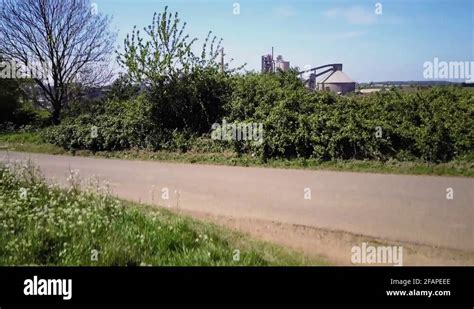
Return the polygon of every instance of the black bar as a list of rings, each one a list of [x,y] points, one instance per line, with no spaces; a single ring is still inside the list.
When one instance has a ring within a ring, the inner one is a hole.
[[[404,305],[409,304],[432,308],[439,306],[449,308],[474,308],[474,268],[470,267],[232,267],[132,267],[128,268],[70,267],[55,268],[47,267],[0,267],[0,308],[7,309],[13,304],[48,305],[57,305],[61,307],[84,304],[264,304],[365,304],[372,305],[381,304]],[[25,279],[33,279],[34,275],[41,279],[72,279],[72,299],[63,301],[62,296],[24,296]],[[414,289],[425,291],[449,291],[450,296],[387,296],[387,290],[404,290],[409,291]],[[409,280],[422,279],[422,284],[397,285],[391,284],[390,279]],[[424,279],[444,279],[444,284],[435,284]]]

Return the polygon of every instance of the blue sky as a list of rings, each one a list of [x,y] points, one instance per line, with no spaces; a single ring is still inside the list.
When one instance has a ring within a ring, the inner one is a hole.
[[[381,0],[377,1],[353,0],[292,0],[288,1],[252,0],[175,0],[171,1],[149,0],[94,0],[100,12],[113,16],[113,28],[118,31],[117,45],[123,45],[123,39],[135,24],[140,28],[151,24],[153,13],[162,11],[166,4],[171,12],[178,11],[182,20],[188,23],[187,30],[190,35],[198,38],[201,45],[209,30],[224,39],[223,43],[227,55],[235,59],[235,66],[247,63],[246,70],[259,70],[261,55],[271,52],[271,47],[275,47],[275,55],[280,54],[293,65],[301,68],[332,63],[343,63],[345,72],[357,82],[391,80],[423,80],[423,63],[438,58],[445,61],[474,61],[474,0]],[[240,4],[240,15],[234,15],[234,3]],[[377,3],[382,4],[382,14],[375,13]]]

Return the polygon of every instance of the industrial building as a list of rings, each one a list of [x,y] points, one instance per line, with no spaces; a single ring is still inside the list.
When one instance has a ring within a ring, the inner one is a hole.
[[[272,73],[278,70],[286,71],[290,69],[290,62],[284,60],[282,55],[278,55],[275,61],[274,58],[273,53],[273,49],[272,47],[272,52],[271,54],[263,55],[261,58],[261,72],[264,73]]]
[[[320,82],[318,84],[318,90],[325,90],[334,92],[339,94],[343,94],[355,91],[356,85],[355,81],[354,81],[344,73],[340,70],[336,70]]]
[[[284,71],[286,71],[290,69],[290,62],[288,61],[284,61],[282,56],[280,55],[278,55],[275,64],[275,68]]]
[[[262,55],[261,66],[261,72],[264,73],[270,73],[274,72],[274,65],[273,56],[272,54]]]
[[[355,92],[356,82],[342,72],[343,66],[341,63],[336,63],[332,64],[328,64],[316,67],[300,72],[299,75],[303,84],[308,88],[312,90],[327,91],[331,91],[340,94],[344,94],[352,92]],[[261,68],[261,73],[272,73],[278,70],[286,71],[290,69],[290,61],[285,61],[281,55],[277,56],[276,60],[274,60],[273,51],[272,47],[272,54],[262,55]],[[305,79],[303,76],[309,72],[309,78]],[[317,81],[317,77],[322,77],[323,81]]]
[[[320,66],[303,71],[299,73],[303,82],[307,88],[314,90],[325,91],[331,91],[339,94],[343,94],[355,91],[356,83],[342,71],[343,65],[339,63],[329,64]],[[310,73],[309,78],[304,80],[303,75],[309,73]],[[317,81],[317,77],[323,77],[322,81]]]

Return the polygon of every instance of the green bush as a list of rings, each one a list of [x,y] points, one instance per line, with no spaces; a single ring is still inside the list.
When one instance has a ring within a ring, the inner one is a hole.
[[[86,105],[73,105],[67,113],[68,117],[64,119],[61,124],[45,131],[43,135],[47,141],[67,149],[88,149],[96,151],[107,150],[119,150],[133,148],[142,148],[154,150],[162,149],[185,152],[191,149],[192,139],[210,132],[211,126],[223,116],[225,102],[230,91],[229,76],[213,68],[198,68],[181,78],[159,86],[155,86],[144,92],[127,100],[118,99],[118,95],[114,94],[107,100]],[[98,126],[98,137],[91,137],[92,126]]]
[[[226,62],[223,66],[216,60],[219,54],[221,41],[209,33],[203,45],[201,56],[193,53],[191,48],[197,39],[192,39],[187,35],[183,35],[186,25],[180,21],[177,14],[168,14],[166,7],[163,13],[154,15],[152,24],[144,29],[145,37],[136,28],[124,41],[124,53],[118,53],[118,61],[128,72],[115,81],[105,102],[82,105],[73,105],[68,112],[68,117],[58,126],[45,131],[44,136],[47,141],[68,149],[113,150],[119,150],[132,148],[161,149],[184,152],[192,149],[194,140],[201,135],[210,133],[211,125],[224,117],[224,108],[231,92],[231,73]],[[91,133],[93,125],[98,127],[98,136],[94,137]]]
[[[159,123],[161,127],[172,132],[174,130],[191,132],[198,135],[208,133],[213,123],[217,122],[224,114],[224,106],[228,99],[230,92],[230,78],[228,74],[222,73],[216,68],[211,67],[207,68],[196,67],[190,73],[182,75],[179,79],[172,78],[166,83],[159,83],[151,87],[148,96],[153,108],[152,116],[155,123]]]
[[[231,150],[239,154],[252,154],[263,160],[285,158],[315,159],[321,161],[350,160],[375,160],[386,161],[392,159],[408,161],[447,162],[457,158],[469,157],[473,149],[474,93],[457,87],[439,87],[411,92],[404,92],[394,89],[366,96],[339,96],[326,92],[309,92],[299,80],[295,72],[280,72],[276,74],[261,74],[231,75],[220,72],[214,68],[201,68],[168,83],[154,87],[138,96],[128,100],[111,99],[96,108],[65,120],[61,125],[50,129],[45,134],[47,140],[66,149],[114,150],[135,148],[157,150],[207,152],[221,152]],[[259,144],[252,141],[215,141],[208,138],[213,123],[221,123],[224,117],[228,123],[262,123],[264,130],[263,143]],[[97,125],[99,136],[95,138],[91,136],[91,125]]]
[[[0,112],[5,114],[2,114],[2,121],[0,121],[0,131],[16,131],[21,130],[25,131],[38,129],[43,128],[47,126],[51,123],[50,117],[50,113],[48,111],[35,109],[30,102],[25,102],[25,103],[20,102],[16,106],[2,107]]]
[[[431,162],[445,162],[473,151],[473,124],[474,98],[473,93],[456,87],[438,87],[412,93],[401,92],[395,89],[374,94],[366,97],[348,96],[338,96],[325,92],[308,92],[292,72],[271,75],[250,74],[235,79],[231,100],[227,107],[230,121],[248,121],[264,123],[264,143],[257,146],[242,142],[237,143],[240,151],[254,152],[263,158],[311,158],[320,160],[365,159],[387,160],[391,158],[406,160],[421,160]],[[375,132],[381,128],[382,137],[378,137]]]
[[[115,150],[120,150],[132,148],[136,148],[157,149],[164,141],[164,135],[160,127],[150,121],[151,106],[148,100],[147,101],[143,95],[127,101],[105,101],[104,113],[98,115],[90,113],[82,114],[76,117],[64,119],[60,125],[49,128],[42,133],[46,141],[67,149],[89,149],[94,151]],[[97,136],[93,135],[96,126],[97,130]]]
[[[0,80],[0,126],[4,126],[8,122],[13,123],[14,119],[14,114],[20,109],[21,105],[21,100],[22,93],[18,79],[8,79],[2,77]],[[5,66],[3,63],[3,58],[0,54],[0,73],[4,70]]]

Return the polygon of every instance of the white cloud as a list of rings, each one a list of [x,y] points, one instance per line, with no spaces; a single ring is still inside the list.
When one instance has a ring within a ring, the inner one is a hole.
[[[335,18],[339,17],[344,19],[348,22],[352,24],[363,25],[369,25],[375,23],[377,19],[377,17],[374,10],[369,9],[358,6],[351,6],[353,7],[341,8],[334,8],[324,12],[324,15],[331,18]]]

